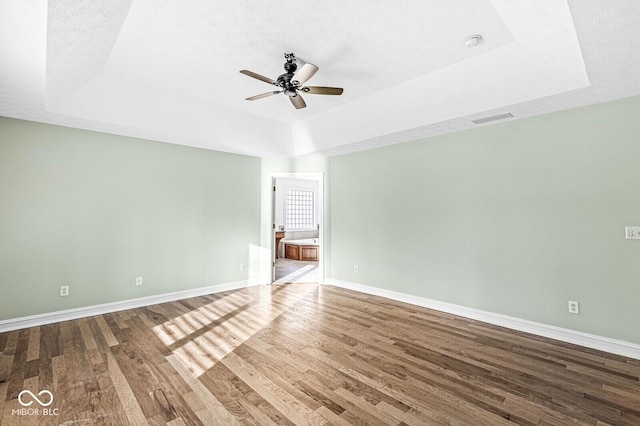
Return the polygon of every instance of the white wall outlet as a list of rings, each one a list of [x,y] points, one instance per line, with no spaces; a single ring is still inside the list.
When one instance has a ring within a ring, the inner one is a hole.
[[[640,226],[625,226],[625,238],[628,239],[640,239]]]
[[[143,284],[143,277],[141,276],[137,277],[136,276],[135,285],[138,286],[142,286]]]
[[[355,265],[353,269],[355,274],[358,274],[359,272],[359,266],[357,265]]]
[[[60,290],[59,293],[60,297],[65,297],[69,295],[69,286],[67,285],[63,286],[60,286]]]
[[[579,303],[576,301],[568,301],[568,312],[574,314],[579,314]]]
[[[244,272],[245,268],[245,265],[244,264],[240,264],[239,266],[239,270],[240,272]]]

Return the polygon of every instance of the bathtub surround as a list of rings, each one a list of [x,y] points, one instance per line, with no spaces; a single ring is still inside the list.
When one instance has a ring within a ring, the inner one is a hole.
[[[290,259],[304,261],[319,261],[319,256],[320,238],[308,238],[310,239],[290,240],[282,240],[285,250],[285,258]]]
[[[281,240],[280,240],[277,248],[279,257],[285,257],[285,252],[284,245],[287,241],[291,241],[308,240],[315,239],[319,240],[319,230],[315,230],[313,231],[295,231],[285,232],[285,237]]]

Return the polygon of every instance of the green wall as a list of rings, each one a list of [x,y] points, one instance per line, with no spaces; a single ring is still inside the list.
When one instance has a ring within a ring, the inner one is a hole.
[[[640,97],[624,100],[321,160],[315,159],[260,159],[4,118],[0,118],[0,320],[249,279],[263,270],[255,254],[267,250],[269,174],[273,172],[325,172],[325,232],[326,276],[640,344],[640,241],[624,240],[624,225],[640,225]],[[567,299],[580,301],[581,315],[567,314]],[[70,297],[58,297],[59,285],[70,285]],[[134,279],[143,275],[144,285],[136,288]],[[238,264],[247,264],[246,272],[239,272]]]
[[[239,264],[249,265],[250,246],[260,244],[260,159],[5,118],[0,119],[0,320],[219,284],[247,280],[247,272],[239,272]],[[59,297],[59,285],[70,285],[69,297]],[[135,276],[144,276],[144,286],[135,287]]]
[[[331,277],[608,337],[640,343],[640,241],[624,240],[624,225],[640,225],[640,96],[614,102],[474,129],[468,131],[336,157],[330,160],[331,250]],[[567,300],[580,301],[580,316],[567,313]],[[359,265],[359,275],[353,272],[353,265]]]

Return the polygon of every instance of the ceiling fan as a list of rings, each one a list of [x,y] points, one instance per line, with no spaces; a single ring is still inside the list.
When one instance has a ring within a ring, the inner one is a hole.
[[[284,53],[286,61],[284,65],[285,73],[280,75],[276,81],[248,70],[240,70],[241,73],[273,85],[278,87],[282,90],[268,92],[250,97],[245,99],[251,101],[264,98],[278,94],[283,93],[288,97],[296,109],[306,108],[306,104],[300,93],[327,95],[341,95],[343,92],[343,88],[319,86],[303,86],[303,84],[313,76],[318,71],[318,67],[310,63],[304,63],[299,70],[296,61],[296,56],[292,53]]]

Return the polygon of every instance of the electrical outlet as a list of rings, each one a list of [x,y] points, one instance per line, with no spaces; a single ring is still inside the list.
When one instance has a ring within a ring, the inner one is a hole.
[[[136,276],[135,285],[138,286],[142,286],[143,284],[143,277],[141,276],[137,277]]]
[[[244,264],[240,264],[239,266],[239,270],[240,272],[244,272],[245,268],[245,265]]]
[[[60,290],[59,293],[60,297],[65,297],[69,295],[69,286],[67,285],[63,286],[60,286]]]
[[[359,272],[359,267],[360,266],[356,265],[354,267],[354,273],[358,274]]]
[[[579,303],[576,301],[568,301],[568,312],[574,314],[579,314]]]
[[[640,239],[640,226],[625,226],[625,235],[626,239]]]

